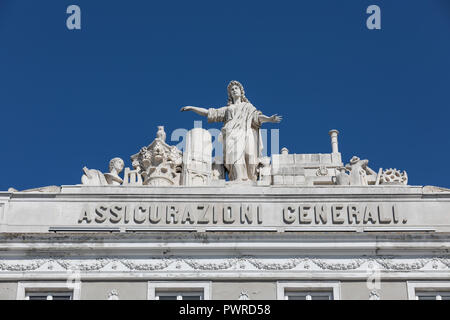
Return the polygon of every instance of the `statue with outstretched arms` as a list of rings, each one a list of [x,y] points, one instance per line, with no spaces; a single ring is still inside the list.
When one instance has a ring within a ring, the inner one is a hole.
[[[228,95],[228,105],[217,109],[213,108],[206,109],[192,106],[184,106],[180,111],[193,111],[202,116],[206,116],[209,122],[223,122],[224,124],[221,131],[222,137],[224,161],[224,165],[228,172],[230,181],[238,181],[257,180],[257,168],[263,147],[260,131],[261,124],[267,122],[279,123],[283,117],[276,115],[268,116],[264,115],[251,104],[245,96],[245,92],[242,84],[237,81],[231,81],[227,87]]]

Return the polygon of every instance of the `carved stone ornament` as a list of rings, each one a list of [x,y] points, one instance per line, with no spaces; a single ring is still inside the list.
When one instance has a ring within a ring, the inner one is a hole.
[[[247,292],[248,291],[241,291],[240,295],[239,296],[238,300],[250,300],[249,296]]]
[[[406,171],[401,172],[400,170],[390,168],[390,169],[383,170],[380,177],[380,184],[384,184],[390,185],[388,184],[397,185],[407,185],[408,179],[408,177]]]
[[[143,181],[143,185],[160,186],[169,186],[180,185],[180,177],[182,166],[182,152],[175,146],[170,146],[164,142],[165,136],[162,125],[158,127],[157,137],[151,144],[146,147],[142,147],[139,153],[131,156],[132,165],[135,170],[141,174]]]
[[[107,300],[120,300],[119,297],[118,291],[114,289],[112,290],[108,293],[108,297]]]
[[[370,290],[369,296],[369,300],[380,300],[380,295],[376,290],[372,290],[371,292]]]
[[[299,257],[274,259],[265,259],[248,256],[241,257],[209,259],[208,260],[189,257],[152,258],[144,259],[111,258],[83,259],[79,260],[55,257],[50,259],[10,260],[6,259],[0,259],[0,272],[49,271],[45,266],[51,263],[54,267],[54,273],[58,267],[63,272],[71,271],[88,272],[96,272],[109,269],[116,271],[163,271],[180,265],[179,269],[196,271],[228,271],[235,272],[235,270],[265,270],[278,271],[293,270],[354,271],[358,270],[365,271],[374,268],[367,265],[375,263],[379,271],[402,271],[406,272],[424,270],[435,270],[446,271],[450,270],[450,257],[432,257],[416,259],[403,259],[392,257],[379,256],[375,257],[358,257],[342,260],[311,257]]]
[[[318,170],[316,172],[316,176],[324,176],[328,175],[328,169],[324,166],[320,166]]]

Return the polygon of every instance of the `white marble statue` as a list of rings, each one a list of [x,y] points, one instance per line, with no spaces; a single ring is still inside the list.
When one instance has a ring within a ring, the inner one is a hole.
[[[165,142],[166,138],[166,134],[164,130],[164,126],[158,126],[158,130],[156,135],[157,137],[157,139],[159,139],[164,142]]]
[[[351,170],[350,171],[350,185],[359,186],[363,186],[368,185],[367,178],[366,169],[368,164],[368,160],[362,160],[358,157],[354,155],[351,159],[349,164],[347,164],[347,169]]]
[[[120,185],[123,183],[123,179],[119,177],[120,172],[124,169],[124,161],[120,158],[113,158],[109,164],[109,173],[103,173],[98,170],[94,169],[89,169],[86,167],[82,168],[84,173],[81,179],[82,185],[93,185],[97,186],[106,185]]]
[[[209,122],[223,122],[222,135],[224,162],[225,168],[227,169],[230,181],[257,181],[257,172],[258,160],[261,155],[263,146],[259,128],[263,122],[268,122],[279,123],[283,118],[277,115],[265,116],[252,105],[245,96],[245,92],[242,84],[237,81],[231,81],[227,87],[228,95],[228,102],[226,106],[217,109],[213,108],[208,109],[191,106],[185,106],[180,111],[193,111],[202,116],[206,116]]]
[[[105,173],[104,175],[106,180],[109,185],[121,185],[123,182],[123,180],[119,175],[122,171],[124,168],[124,161],[120,158],[114,158],[110,161],[109,166],[109,173]]]
[[[372,169],[368,167],[368,160],[361,160],[358,156],[353,156],[350,161],[351,162],[344,167],[350,171],[349,178],[350,176],[350,185],[355,186],[365,186],[373,183],[377,176],[377,173],[372,170]]]
[[[81,178],[81,181],[83,185],[91,185],[95,186],[106,185],[108,184],[103,174],[103,173],[96,169],[89,169],[86,167],[83,168],[83,173],[84,173]]]
[[[346,168],[344,167],[340,167],[336,169],[339,171],[336,175],[337,176],[332,178],[333,182],[337,185],[350,185],[350,177],[346,172]]]

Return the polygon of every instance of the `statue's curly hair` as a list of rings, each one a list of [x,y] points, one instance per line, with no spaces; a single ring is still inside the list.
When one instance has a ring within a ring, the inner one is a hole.
[[[111,172],[114,167],[114,166],[116,162],[120,162],[122,163],[122,167],[124,167],[124,161],[120,158],[116,157],[116,158],[111,159],[109,163],[109,171]]]
[[[245,91],[243,86],[239,81],[233,80],[232,82],[231,80],[227,87],[228,99],[227,106],[233,104],[233,99],[230,92],[232,86],[235,85],[239,86],[240,89],[242,94],[241,99],[244,102],[249,102],[245,95]]]

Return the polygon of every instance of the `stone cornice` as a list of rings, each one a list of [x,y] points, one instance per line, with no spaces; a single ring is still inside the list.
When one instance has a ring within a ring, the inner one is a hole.
[[[207,233],[163,232],[121,233],[111,234],[110,232],[96,233],[81,233],[77,232],[69,233],[6,233],[0,234],[0,243],[11,242],[49,242],[69,240],[71,242],[126,242],[130,241],[135,242],[150,241],[162,242],[166,243],[190,240],[196,242],[239,242],[243,241],[252,242],[256,241],[265,242],[281,241],[286,242],[333,242],[337,240],[350,243],[359,242],[375,242],[379,243],[386,242],[406,243],[419,242],[432,242],[439,243],[450,241],[450,233],[430,233],[422,232],[400,233],[385,232],[367,233],[357,233],[335,232],[294,232],[284,233],[262,232],[215,232]]]
[[[299,187],[273,186],[235,186],[217,187],[213,186],[207,187],[185,187],[181,186],[175,187],[124,186],[93,186],[72,185],[62,186],[60,192],[33,191],[17,192],[0,192],[0,199],[6,201],[24,199],[28,200],[49,199],[74,201],[78,199],[86,201],[93,201],[105,198],[109,200],[127,198],[131,200],[149,200],[154,198],[179,200],[198,199],[208,200],[212,199],[228,201],[232,199],[243,200],[287,200],[296,199],[301,200],[306,199],[317,200],[330,199],[388,199],[404,200],[421,199],[450,199],[450,189],[434,187],[410,186],[306,186]]]
[[[234,232],[212,233],[155,233],[122,233],[118,234],[104,233],[87,234],[79,233],[55,234],[0,234],[0,250],[3,256],[10,256],[27,254],[41,255],[45,256],[52,252],[70,256],[83,255],[89,256],[102,255],[129,255],[144,256],[149,254],[162,255],[168,254],[209,256],[226,255],[272,255],[276,254],[285,256],[318,254],[330,256],[369,255],[379,255],[394,254],[399,256],[442,255],[447,254],[450,248],[450,233],[421,233],[401,234],[395,233],[369,234],[355,233],[351,234],[343,233],[318,233],[314,232],[272,233]]]

